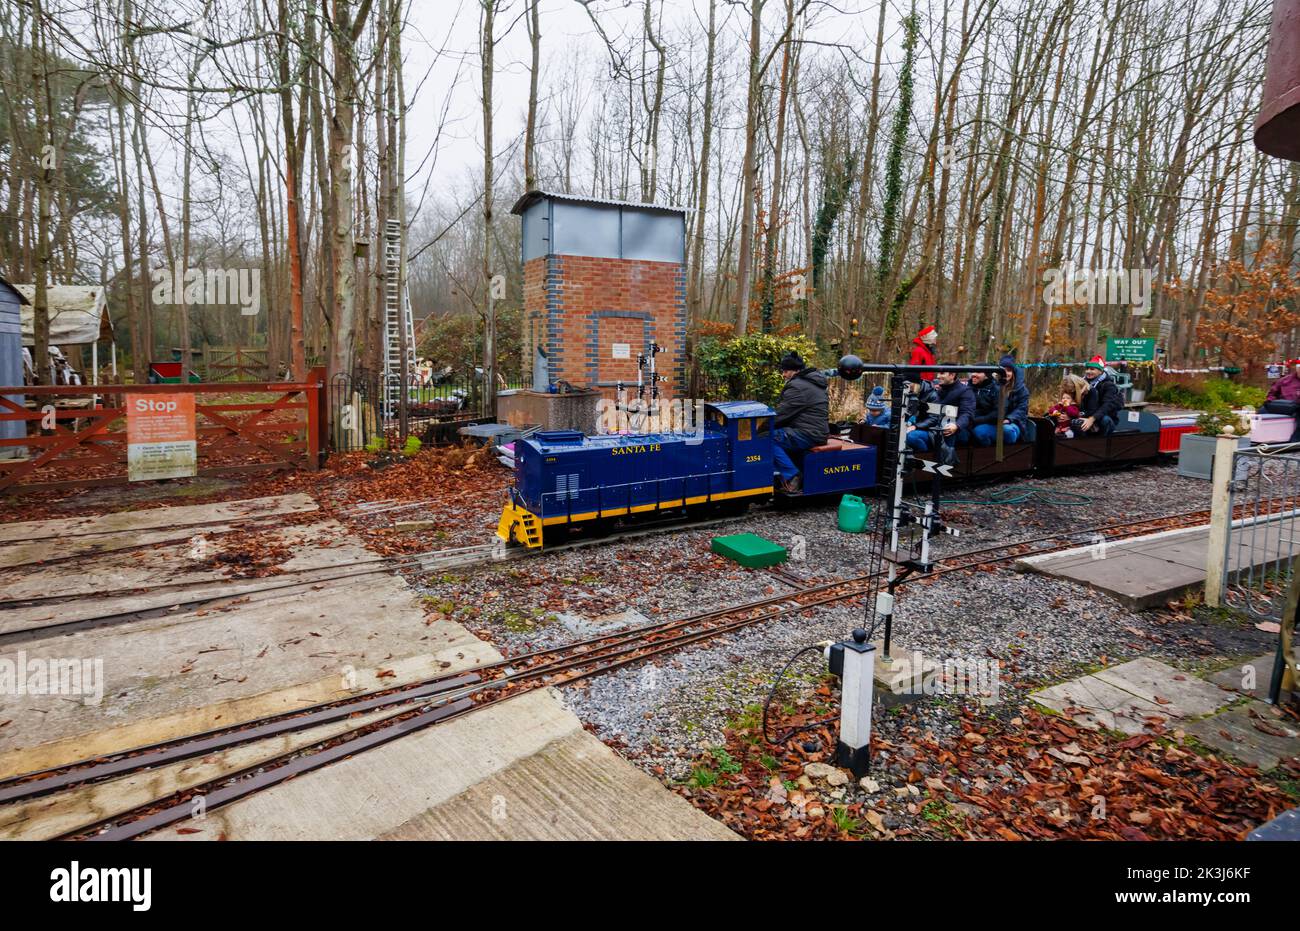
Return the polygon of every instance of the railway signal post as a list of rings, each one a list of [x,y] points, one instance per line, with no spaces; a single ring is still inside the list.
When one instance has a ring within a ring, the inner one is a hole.
[[[888,373],[895,421],[890,427],[884,448],[885,474],[890,476],[888,518],[875,522],[881,540],[870,573],[878,580],[882,561],[888,564],[883,589],[876,580],[867,594],[864,625],[851,633],[850,638],[832,645],[827,652],[831,672],[841,677],[840,734],[836,750],[836,762],[860,777],[869,769],[869,748],[876,659],[884,668],[892,665],[892,625],[897,587],[914,573],[929,574],[934,568],[930,543],[936,534],[958,535],[942,521],[941,504],[942,479],[952,474],[952,465],[944,462],[943,443],[933,452],[934,460],[912,453],[906,443],[909,417],[925,413],[940,415],[945,426],[957,415],[955,408],[930,403],[927,411],[922,411],[919,386],[922,372],[983,372],[995,377],[1001,374],[999,366],[981,365],[962,366],[946,365],[915,366],[868,364],[850,355],[843,358],[834,374],[852,381],[866,372]],[[933,476],[928,495],[924,500],[905,497],[906,477],[917,468]],[[873,636],[883,621],[883,642],[877,659]],[[1001,404],[996,434],[1001,437]]]
[[[657,372],[655,357],[667,348],[651,341],[644,352],[637,357],[638,369],[636,388],[636,404],[634,409],[627,404],[625,383],[620,379],[616,384],[616,401],[618,410],[630,414],[629,421],[635,416],[634,429],[640,430],[647,414],[653,417],[659,413],[660,383],[666,380],[666,376]],[[644,404],[647,385],[650,393],[650,401],[648,407]]]

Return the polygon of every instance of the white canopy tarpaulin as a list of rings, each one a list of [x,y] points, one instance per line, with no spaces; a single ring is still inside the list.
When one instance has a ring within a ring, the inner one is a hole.
[[[101,286],[82,286],[54,285],[47,289],[50,330],[49,343],[56,346],[91,345],[102,339],[112,339],[114,334],[103,290]],[[22,343],[27,346],[34,346],[34,308],[29,304],[21,307]],[[30,302],[35,302],[35,286],[28,284],[15,284],[15,288]]]
[[[47,301],[49,325],[49,344],[54,347],[88,345],[92,346],[91,383],[99,384],[99,340],[113,340],[110,357],[113,376],[117,375],[117,363],[114,333],[103,287],[99,286],[54,285],[47,288]],[[21,342],[26,347],[35,347],[34,326],[34,307],[29,303],[21,307]],[[14,288],[30,302],[35,300],[35,285],[17,283]]]

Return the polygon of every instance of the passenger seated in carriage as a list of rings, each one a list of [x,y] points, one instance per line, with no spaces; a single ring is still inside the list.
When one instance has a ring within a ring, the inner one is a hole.
[[[872,391],[866,403],[866,412],[862,422],[867,425],[888,429],[891,425],[892,419],[889,404],[885,399],[883,386],[875,386]]]
[[[1289,442],[1300,442],[1300,402],[1300,359],[1287,360],[1287,374],[1273,382],[1269,389],[1264,403],[1259,412],[1294,416],[1296,422]]]
[[[1063,379],[1061,387],[1062,393],[1056,405],[1048,409],[1046,416],[1054,423],[1056,436],[1069,439],[1074,437],[1072,421],[1079,418],[1081,399],[1087,391],[1087,382],[1080,377],[1072,374],[1066,374]]]
[[[1290,359],[1286,363],[1287,373],[1271,384],[1260,412],[1285,413],[1294,413],[1300,397],[1300,359]]]
[[[921,452],[937,451],[940,441],[945,448],[944,459],[950,459],[954,445],[968,443],[975,409],[975,397],[969,386],[957,378],[957,372],[938,372],[933,386],[922,380],[918,398],[918,414],[910,420],[905,442],[910,449]],[[942,413],[929,410],[932,403],[941,408],[951,406],[957,409],[956,417],[948,419]]]
[[[1014,357],[1008,354],[998,361],[1003,370],[1002,382],[1008,385],[1003,415],[1003,443],[1015,443],[1028,436],[1028,411],[1029,393]],[[983,373],[975,372],[970,375],[970,386],[975,396],[975,412],[972,420],[973,426],[971,433],[974,443],[980,446],[992,446],[996,441],[999,396],[1003,385]]]
[[[1070,426],[1076,435],[1094,434],[1107,435],[1113,432],[1118,422],[1119,414],[1124,405],[1122,396],[1114,381],[1105,370],[1104,360],[1099,356],[1095,356],[1086,363],[1084,376],[1089,387],[1080,402],[1080,418],[1073,420]]]

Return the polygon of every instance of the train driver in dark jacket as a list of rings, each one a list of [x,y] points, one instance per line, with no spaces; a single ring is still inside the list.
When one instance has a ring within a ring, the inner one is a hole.
[[[782,491],[797,495],[801,486],[799,471],[793,457],[826,442],[829,428],[829,414],[826,376],[818,370],[808,365],[796,353],[787,353],[780,362],[781,374],[786,383],[778,399],[773,423],[774,463],[782,481]]]
[[[955,444],[964,444],[970,442],[970,432],[975,411],[975,397],[969,386],[958,380],[955,372],[938,372],[933,395],[923,388],[918,398],[920,409],[906,436],[906,446],[916,451],[930,451],[933,447],[932,435],[941,433],[944,445],[951,447]],[[943,414],[929,411],[928,405],[932,402],[944,407],[952,405],[958,413],[945,424]]]
[[[1008,385],[1004,410],[1003,443],[1016,443],[1027,435],[1028,427],[1029,392],[1013,356],[1007,354],[998,361],[1004,372],[1004,383]],[[972,373],[970,383],[976,397],[976,410],[973,420],[972,438],[977,446],[992,446],[996,440],[996,425],[998,409],[998,397],[1003,389],[999,383],[980,373]]]
[[[1076,435],[1087,434],[1097,434],[1104,435],[1112,433],[1118,422],[1119,414],[1123,407],[1123,399],[1118,387],[1106,372],[1104,362],[1100,356],[1095,356],[1086,363],[1084,375],[1090,387],[1080,402],[1081,419],[1073,423]]]

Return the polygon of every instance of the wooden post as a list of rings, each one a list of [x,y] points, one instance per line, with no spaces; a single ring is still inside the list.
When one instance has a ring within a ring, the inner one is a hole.
[[[363,441],[369,424],[367,412],[359,392],[353,389],[350,398],[350,408],[352,412],[352,417],[350,425],[345,432],[339,434],[346,438],[347,450],[351,451],[361,448],[365,445]]]
[[[1291,560],[1291,577],[1284,606],[1281,612],[1279,639],[1276,649],[1267,698],[1271,704],[1278,705],[1282,691],[1293,693],[1296,687],[1297,658],[1295,651],[1295,635],[1297,614],[1300,610],[1300,569],[1300,555]]]
[[[307,383],[315,386],[306,390],[308,422],[308,436],[307,440],[308,454],[307,469],[312,470],[319,469],[327,455],[328,445],[326,433],[328,421],[328,406],[329,402],[326,378],[326,370],[324,366],[314,366],[307,372]]]
[[[1211,607],[1219,607],[1222,601],[1229,527],[1232,519],[1230,489],[1239,437],[1232,435],[1223,435],[1216,438],[1212,474],[1212,498],[1211,517],[1206,564],[1205,604]]]

